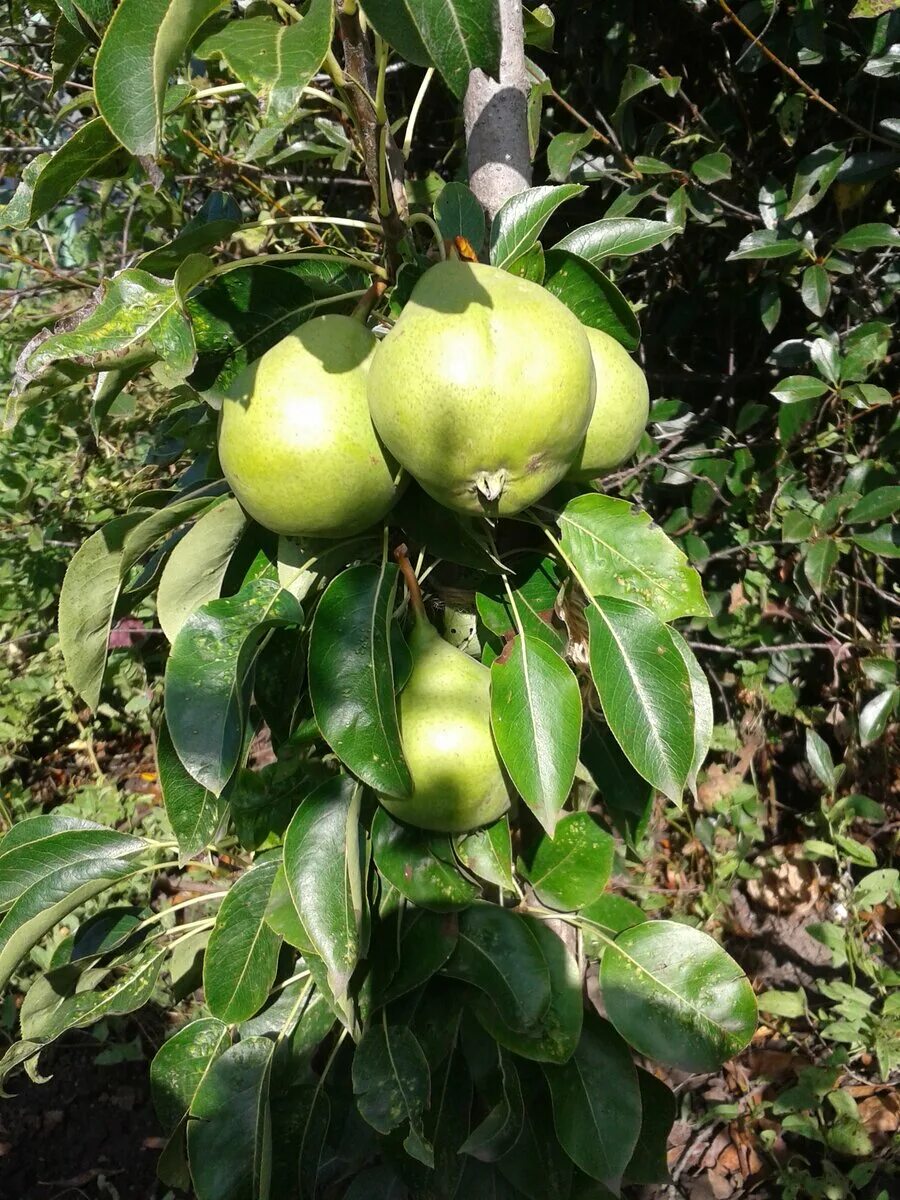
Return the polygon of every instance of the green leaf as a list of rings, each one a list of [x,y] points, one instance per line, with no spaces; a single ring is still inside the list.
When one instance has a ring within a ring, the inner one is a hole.
[[[375,790],[398,798],[412,795],[412,781],[403,755],[396,708],[391,651],[391,629],[398,572],[394,563],[353,566],[333,579],[318,604],[310,633],[308,666],[309,694],[317,724],[331,748],[353,773]]]
[[[391,45],[408,62],[419,67],[430,67],[434,65],[428,51],[423,42],[412,14],[412,4],[408,0],[369,0],[365,9],[367,17],[381,37]]]
[[[157,276],[172,278],[183,261],[191,255],[209,251],[219,243],[228,239],[240,227],[242,219],[239,207],[229,194],[221,191],[212,191],[208,195],[200,209],[187,223],[171,241],[141,256],[137,264],[143,270]]]
[[[0,844],[0,903],[9,909],[0,924],[0,987],[4,987],[21,960],[58,922],[81,904],[137,870],[133,859],[149,847],[144,840],[87,822],[70,823],[68,819],[49,816],[31,818],[17,824]]]
[[[609,597],[597,597],[585,610],[589,631],[591,672],[606,720],[620,746],[636,771],[677,804],[693,767],[695,718],[692,709],[692,687],[687,667],[666,626],[648,610],[630,602]]]
[[[129,161],[103,119],[96,118],[86,122],[53,154],[41,154],[30,161],[11,200],[0,208],[0,227],[21,230],[32,225],[68,195],[82,178],[100,179],[122,174]]]
[[[798,254],[803,250],[803,243],[795,239],[782,237],[777,230],[763,229],[754,231],[742,239],[737,249],[727,256],[726,261],[766,260],[791,256]]]
[[[893,485],[875,488],[860,499],[850,510],[844,518],[846,524],[859,524],[879,520],[892,516],[900,509],[900,486]]]
[[[815,774],[824,787],[834,791],[839,780],[840,774],[834,763],[830,748],[821,736],[812,729],[807,729],[805,746],[807,759]]]
[[[121,0],[107,29],[94,66],[94,92],[100,112],[119,141],[136,156],[154,156],[158,154],[168,81],[196,33],[207,19],[222,6],[223,0]]]
[[[817,596],[821,597],[827,589],[835,567],[840,557],[840,547],[833,537],[823,536],[810,543],[803,561],[805,575]]]
[[[692,163],[691,168],[692,172],[700,182],[707,185],[730,179],[732,168],[731,159],[727,154],[720,152],[714,152],[703,156]]]
[[[566,132],[554,135],[547,149],[547,163],[549,176],[554,182],[563,183],[569,178],[574,158],[594,140],[594,134],[587,129],[580,132]]]
[[[780,403],[787,404],[818,398],[831,390],[829,384],[816,377],[804,375],[788,376],[781,380],[775,388],[771,389],[771,393]]]
[[[524,1105],[515,1062],[510,1056],[500,1051],[498,1058],[499,1069],[496,1084],[489,1097],[483,1097],[485,1106],[493,1101],[492,1106],[483,1119],[469,1135],[459,1148],[459,1153],[473,1156],[483,1162],[493,1162],[510,1151],[520,1136],[524,1114]]]
[[[806,996],[801,988],[794,991],[774,990],[768,990],[760,993],[757,998],[759,1008],[761,1012],[788,1018],[799,1018],[805,1016],[807,1011]]]
[[[484,245],[486,231],[484,210],[470,189],[460,182],[450,182],[442,190],[434,204],[434,216],[443,238],[450,241],[459,236],[465,237],[477,255]]]
[[[885,902],[892,893],[896,892],[900,883],[900,871],[895,868],[886,868],[871,872],[863,877],[853,888],[853,898],[857,907],[861,909],[870,909]]]
[[[538,638],[526,634],[513,639],[508,656],[496,659],[491,668],[491,726],[501,758],[517,790],[545,829],[552,835],[560,811],[571,789],[577,764],[582,717],[581,692],[572,670],[556,651]]]
[[[893,687],[878,694],[863,707],[859,715],[859,729],[861,744],[865,746],[871,745],[883,735],[892,714],[896,709],[900,695],[900,689]]]
[[[198,782],[186,771],[177,754],[167,727],[164,721],[159,726],[156,745],[157,772],[166,813],[178,843],[180,858],[185,861],[202,851],[213,840],[224,815],[224,806],[220,799]]]
[[[184,624],[202,605],[218,598],[230,561],[250,522],[236,499],[230,497],[217,504],[202,516],[178,543],[168,557],[160,578],[156,600],[159,622],[168,640],[173,643]]]
[[[462,836],[456,842],[455,851],[463,866],[471,873],[503,890],[513,893],[517,890],[513,877],[511,839],[508,817],[504,816],[489,826]]]
[[[677,630],[671,629],[670,635],[685,664],[690,678],[694,718],[694,755],[687,783],[690,790],[696,796],[697,776],[706,758],[711,743],[714,726],[714,711],[709,683],[696,657],[683,637]]]
[[[873,248],[891,247],[900,245],[900,231],[886,223],[877,222],[858,225],[841,236],[834,244],[835,249],[858,252]]]
[[[220,56],[231,70],[262,103],[264,117],[281,122],[295,111],[303,93],[325,58],[332,40],[334,7],[331,0],[312,0],[304,19],[283,25],[268,15],[231,20],[196,48],[194,56],[201,59]]]
[[[593,1014],[588,1014],[577,1049],[565,1065],[543,1067],[552,1096],[554,1126],[561,1144],[578,1167],[592,1178],[617,1188],[637,1143],[641,1126],[641,1104],[637,1074],[627,1046],[612,1026]]]
[[[662,243],[679,232],[679,227],[674,223],[632,217],[606,218],[578,228],[565,236],[553,248],[568,251],[596,264],[609,257],[625,257],[641,253]]]
[[[196,1090],[191,1107],[187,1135],[191,1175],[198,1200],[268,1200],[272,1153],[271,1120],[269,1095],[272,1061],[275,1043],[267,1038],[253,1037],[228,1048],[209,1065]]]
[[[792,189],[784,215],[787,220],[810,211],[823,199],[845,160],[846,152],[833,145],[825,145],[802,159],[798,165]]]
[[[525,44],[534,46],[543,50],[551,50],[555,25],[555,17],[548,4],[544,3],[533,9],[523,8],[523,19]]]
[[[364,889],[365,861],[361,840],[363,836],[359,823],[360,786],[344,775],[325,781],[310,793],[295,812],[284,838],[284,868],[288,886],[296,911],[313,945],[325,964],[331,989],[338,1000],[345,993],[351,975],[364,950],[365,904]]]
[[[523,1061],[516,1064],[525,1106],[522,1133],[511,1151],[499,1161],[498,1166],[504,1177],[514,1185],[515,1191],[505,1191],[498,1185],[495,1190],[473,1193],[488,1200],[517,1200],[521,1194],[531,1200],[571,1200],[573,1164],[559,1143],[550,1116],[551,1101],[543,1073],[532,1064]]]
[[[510,910],[491,904],[477,903],[459,915],[459,939],[456,951],[444,969],[445,973],[471,984],[489,997],[510,1027],[518,1031],[528,1030],[537,1024],[550,1005],[551,993],[550,974],[544,954],[529,924]]]
[[[259,1011],[267,999],[276,975],[281,939],[265,920],[275,874],[279,865],[274,858],[256,866],[239,877],[232,886],[221,905],[208,943],[203,966],[203,982],[207,1005],[212,1015],[229,1024],[245,1021]]]
[[[668,1140],[678,1109],[675,1096],[666,1083],[642,1068],[637,1068],[641,1107],[641,1127],[639,1139],[626,1169],[624,1179],[630,1183],[643,1184],[665,1184],[669,1179],[667,1152]]]
[[[114,0],[56,0],[57,5],[66,19],[75,28],[79,29],[83,27],[82,18],[95,32],[100,33],[111,17],[114,6]]]
[[[419,1043],[409,1029],[403,1026],[390,1026],[386,1022],[371,1025],[355,1051],[352,1069],[353,1088],[360,1113],[370,1125],[380,1133],[388,1134],[402,1125],[409,1125],[409,1132],[404,1141],[408,1153],[430,1168],[434,1162],[432,1146],[425,1140],[421,1116],[430,1103],[430,1075],[428,1065]]]
[[[805,269],[801,282],[801,297],[805,306],[816,316],[822,316],[827,309],[831,296],[831,283],[828,273],[823,266],[815,264]]]
[[[539,284],[543,284],[545,272],[545,256],[544,251],[540,243],[534,243],[526,252],[516,258],[506,269],[510,273],[520,278]]]
[[[229,1029],[220,1021],[210,1016],[192,1021],[172,1035],[158,1050],[150,1065],[150,1079],[153,1102],[160,1124],[167,1135],[171,1135],[188,1114],[197,1091],[214,1062],[230,1044]]]
[[[648,921],[623,931],[606,949],[601,962],[600,984],[607,1015],[624,1039],[640,1053],[652,1059],[690,1072],[713,1071],[748,1044],[756,1028],[756,1003],[750,983],[739,967],[711,937],[699,930],[671,921]]]
[[[887,524],[878,527],[869,533],[858,533],[853,535],[852,541],[863,550],[883,557],[894,558],[900,557],[900,525],[892,524]]]
[[[654,788],[633,767],[607,726],[589,724],[582,745],[582,762],[600,794],[604,811],[630,848],[634,848],[644,835],[653,804]]]
[[[476,594],[476,606],[479,617],[488,630],[502,637],[517,630],[516,612],[526,634],[545,642],[548,646],[561,651],[564,645],[563,634],[551,624],[550,620],[561,586],[555,574],[556,567],[553,559],[530,553],[522,556],[509,556],[507,562],[509,566],[515,565],[515,572],[512,576],[514,608],[503,579],[488,579],[480,582],[479,590]]]
[[[455,916],[428,911],[427,909],[404,906],[397,910],[396,922],[382,919],[376,929],[381,930],[390,943],[384,947],[376,940],[370,951],[370,960],[376,972],[384,971],[385,977],[383,987],[375,989],[380,1002],[388,1003],[419,988],[441,969],[454,951],[458,936],[458,924]]]
[[[652,520],[647,512],[636,510],[629,502],[598,494],[579,496],[567,504],[559,519],[564,549],[593,595],[611,596],[635,602],[649,609],[663,622],[690,615],[705,616],[709,614],[699,574],[689,563],[685,555]]]
[[[640,326],[632,307],[613,282],[593,264],[568,250],[554,248],[545,254],[546,267],[544,286],[573,312],[584,325],[601,330],[617,340],[629,351],[635,350],[640,342]]]
[[[535,244],[550,217],[561,204],[579,195],[585,190],[583,185],[567,184],[559,187],[548,186],[531,188],[515,195],[505,202],[493,219],[490,240],[490,259],[493,266],[506,269]]]
[[[391,5],[400,11],[391,20],[393,29],[409,25],[400,14],[405,9],[431,61],[455,95],[461,98],[465,92],[471,70],[478,68],[497,78],[499,70],[501,44],[499,13],[496,0],[391,0]],[[373,19],[378,27],[380,9],[384,29],[385,0],[372,6],[376,10]],[[409,45],[411,40],[407,34],[402,40],[408,49],[415,49],[416,55],[409,61],[417,62],[421,57],[417,48]]]
[[[273,627],[303,624],[303,611],[291,595],[271,579],[260,578],[247,583],[237,595],[205,604],[184,623],[173,645],[167,665],[165,680],[166,721],[179,757],[191,776],[214,794],[219,796],[237,767],[243,747],[244,724],[252,679],[252,668],[264,634]]]
[[[599,898],[605,890],[613,866],[614,844],[612,837],[601,829],[587,812],[567,814],[559,823],[553,837],[543,836],[536,844],[527,861],[525,873],[542,905],[562,911],[575,911]]]
[[[389,515],[390,523],[403,529],[418,546],[427,547],[433,556],[489,574],[503,573],[503,565],[497,561],[495,551],[485,532],[483,521],[446,509],[413,483],[405,492]]]
[[[535,1024],[524,1030],[514,1028],[508,1021],[508,1012],[500,1007],[487,995],[481,996],[475,1004],[475,1013],[480,1023],[499,1043],[521,1057],[541,1062],[563,1063],[569,1059],[577,1046],[581,1033],[583,1016],[582,981],[581,970],[562,940],[545,922],[524,915],[519,918],[531,934],[543,959],[549,977],[550,989],[550,1002]]]
[[[432,834],[395,822],[385,809],[378,808],[372,827],[372,847],[375,864],[382,876],[413,904],[437,912],[449,912],[468,907],[478,895],[478,888],[461,874],[454,860],[449,837]]]

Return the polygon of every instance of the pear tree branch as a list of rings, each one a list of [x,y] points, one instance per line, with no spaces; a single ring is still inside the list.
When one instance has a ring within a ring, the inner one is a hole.
[[[531,186],[531,165],[527,121],[528,79],[525,65],[523,19],[521,0],[498,0],[502,42],[499,79],[495,80],[480,70],[471,71],[464,102],[464,108],[470,187],[491,219],[507,199]]]

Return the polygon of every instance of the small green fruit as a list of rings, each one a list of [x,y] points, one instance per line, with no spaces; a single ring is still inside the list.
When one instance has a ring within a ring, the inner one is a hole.
[[[566,477],[578,480],[590,479],[621,464],[633,455],[646,425],[649,413],[649,390],[644,373],[619,342],[599,330],[585,328],[592,354],[596,379],[595,406],[585,438]]]
[[[416,285],[398,321],[377,350],[369,377],[369,402],[374,424],[388,449],[432,497],[449,508],[476,515],[511,515],[537,501],[564,476],[588,428],[594,397],[593,366],[586,332],[570,310],[543,288],[497,268],[453,260],[432,267]]]
[[[380,795],[382,805],[397,819],[419,828],[446,833],[467,832],[498,819],[509,808],[509,792],[491,732],[490,715],[490,669],[444,641],[422,611],[417,612],[409,643],[413,664],[411,674],[399,698],[398,713],[403,750],[413,783],[413,794],[408,800]]]
[[[317,538],[339,538],[357,534],[385,516],[399,495],[399,468],[383,450],[373,427],[367,404],[367,378],[377,341],[359,320],[330,314],[308,321],[265,353],[232,383],[224,400],[220,417],[218,449],[223,472],[239,502],[258,523],[279,534]]]

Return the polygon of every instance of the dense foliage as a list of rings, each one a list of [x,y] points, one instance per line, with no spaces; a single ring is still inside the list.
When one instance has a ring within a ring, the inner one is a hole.
[[[891,1083],[900,1065],[894,850],[896,654],[900,423],[890,329],[899,284],[895,203],[900,128],[892,102],[900,19],[890,3],[821,4],[555,3],[525,13],[534,184],[488,223],[468,187],[460,103],[470,64],[496,69],[498,44],[487,0],[447,0],[462,24],[441,25],[431,0],[361,5],[376,32],[364,33],[355,4],[247,5],[185,0],[144,21],[147,0],[20,5],[4,49],[3,284],[9,432],[0,444],[2,756],[7,837],[0,845],[0,975],[25,992],[18,1031],[0,1067],[38,1073],[38,1054],[68,1030],[191,995],[189,1021],[159,1050],[150,1072],[167,1144],[160,1178],[208,1197],[403,1195],[604,1196],[612,1186],[660,1182],[676,1103],[658,1065],[711,1072],[751,1038],[756,1006],[741,970],[704,930],[740,930],[736,895],[800,904],[790,867],[822,901],[807,923],[829,966],[823,977],[762,974],[762,1015],[806,1063],[797,1083],[760,1102],[755,1175],[777,1175],[785,1196],[879,1194],[894,1168],[847,1085]],[[484,522],[444,510],[413,485],[371,535],[330,544],[279,539],[247,518],[225,484],[216,452],[216,411],[240,371],[311,316],[362,310],[380,334],[397,320],[418,278],[453,245],[542,286],[637,355],[650,380],[652,415],[635,459],[590,485],[562,485],[523,521]],[[392,819],[374,797],[408,792],[394,701],[409,671],[400,543],[410,546],[432,619],[455,646],[491,666],[493,738],[523,804],[477,833],[430,836]],[[163,805],[138,825],[97,764],[95,743],[153,731]],[[32,758],[68,743],[90,766],[72,792],[29,794]],[[158,876],[181,880],[174,905],[150,887]]]

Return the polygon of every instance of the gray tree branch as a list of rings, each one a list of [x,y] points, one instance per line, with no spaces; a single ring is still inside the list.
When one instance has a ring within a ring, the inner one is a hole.
[[[502,46],[499,80],[494,80],[479,69],[471,72],[464,103],[470,186],[489,216],[493,216],[506,200],[531,185],[531,166],[527,122],[528,81],[525,67],[522,0],[498,0],[501,24]]]

